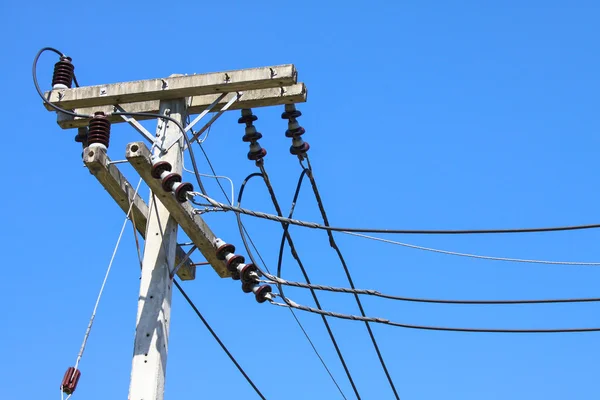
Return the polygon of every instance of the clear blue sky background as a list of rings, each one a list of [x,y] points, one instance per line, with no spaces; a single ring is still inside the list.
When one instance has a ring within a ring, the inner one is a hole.
[[[40,47],[52,45],[73,57],[80,84],[88,85],[294,62],[309,90],[309,101],[300,107],[316,175],[334,225],[410,228],[475,228],[540,226],[600,222],[598,184],[599,3],[590,1],[417,2],[265,2],[109,2],[91,4],[66,0],[62,2],[2,2],[2,108],[5,118],[1,207],[3,264],[0,380],[4,398],[59,399],[59,383],[66,368],[73,364],[124,215],[82,165],[74,131],[62,131],[42,106],[31,81],[31,60]],[[402,399],[591,399],[600,397],[597,372],[599,334],[521,335],[442,333],[373,326]],[[526,298],[598,296],[598,267],[549,266],[480,261],[422,252],[338,235],[357,286],[400,295],[445,298]],[[184,287],[268,399],[341,398],[287,310],[261,304],[241,292],[238,282],[220,279],[207,267]],[[128,227],[115,263],[81,367],[83,375],[74,399],[127,398],[138,291],[139,273],[133,237]],[[166,397],[173,400],[256,397],[177,292],[174,296]],[[401,304],[387,300],[363,299],[368,314],[408,323],[453,326],[534,328],[600,326],[597,304],[487,307]],[[397,236],[400,241],[443,249],[498,256],[556,260],[600,261],[599,231],[521,235],[442,237]],[[393,398],[362,323],[331,321],[363,399]],[[289,203],[299,172],[278,109],[256,109],[268,154],[266,164],[282,203]],[[256,167],[247,158],[237,111],[218,120],[205,146],[219,173],[230,176],[237,185]],[[314,283],[347,285],[342,271],[324,233],[296,228],[291,230]],[[349,399],[353,395],[318,315],[299,315]],[[245,219],[268,264],[274,269],[280,233],[279,224]],[[207,218],[217,234],[242,249],[232,214],[217,214]],[[113,159],[123,158],[126,143],[140,138],[132,128],[117,126],[108,152]],[[256,181],[248,188],[246,206],[272,212],[267,191]],[[358,314],[352,296],[324,294],[321,301],[327,309]],[[318,220],[319,215],[309,189],[304,191],[296,213],[301,219]],[[40,82],[48,89],[55,57],[47,54],[39,64]],[[299,270],[287,254],[283,276],[299,280]],[[307,292],[289,289],[288,296],[311,305]],[[213,181],[209,193],[223,199]],[[132,181],[138,182],[131,169],[123,168]]]

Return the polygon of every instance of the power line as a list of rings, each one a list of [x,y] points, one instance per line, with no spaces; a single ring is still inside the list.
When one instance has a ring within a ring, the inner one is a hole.
[[[496,261],[527,263],[539,264],[560,265],[587,266],[600,266],[600,262],[589,262],[567,261],[555,261],[545,260],[525,259],[501,257],[488,256],[457,252],[425,247],[391,240],[367,235],[357,233],[341,231],[341,233],[363,238],[401,246],[414,249],[432,252],[449,255],[480,259]]]
[[[346,397],[315,345],[292,308],[289,308],[291,314],[313,350],[343,398],[346,400]],[[267,265],[258,249],[240,218],[239,214],[236,214],[241,236],[247,253],[253,261],[255,265],[259,266],[254,260],[246,239],[247,238],[265,268],[270,273]],[[212,163],[207,153],[202,145],[203,142],[198,141],[201,150],[213,175],[217,175]],[[220,188],[228,202],[232,203],[233,199],[230,200],[225,190],[217,178],[217,182]],[[239,201],[241,201],[241,197],[247,180],[245,180],[240,189],[240,196]],[[206,139],[210,131],[210,126]]]
[[[386,365],[375,337],[370,325],[369,322],[365,321],[365,325],[380,363],[390,386],[397,400],[400,400],[396,387]],[[329,227],[330,226],[326,211],[319,192],[314,176],[312,167],[308,155],[306,154],[303,156],[307,159],[308,170],[307,174],[325,226]],[[335,250],[346,275],[349,284],[352,289],[355,289],[354,283],[351,274],[341,251],[339,248],[331,231],[326,231],[329,238],[330,246]],[[361,301],[357,293],[354,293],[355,300],[362,316],[367,317]]]
[[[325,316],[357,321],[364,321],[378,323],[402,328],[435,331],[458,332],[485,333],[571,333],[596,332],[600,332],[600,328],[577,328],[555,329],[498,329],[476,328],[460,328],[432,326],[405,324],[388,320],[383,318],[371,317],[366,317],[321,310],[298,304],[281,294],[281,296],[285,303],[271,301],[271,304],[283,307],[289,307]]]
[[[289,281],[265,272],[259,269],[260,273],[268,279],[267,283],[278,284],[294,287],[327,291],[360,295],[367,295],[400,301],[421,303],[479,305],[508,305],[568,303],[600,302],[600,298],[582,298],[560,299],[537,299],[515,300],[458,300],[436,299],[407,297],[385,294],[375,290],[350,288],[313,284],[309,284],[293,281]]]
[[[264,396],[232,355],[216,333],[214,331],[206,320],[202,315],[193,302],[179,284],[175,278],[173,281],[174,284],[194,311],[211,334],[236,367],[255,391],[259,395],[261,399],[266,400]]]
[[[466,230],[412,230],[390,229],[368,228],[350,228],[325,226],[318,223],[287,218],[280,216],[233,206],[221,203],[213,199],[206,195],[196,192],[189,192],[188,195],[196,195],[201,197],[208,201],[209,205],[226,210],[248,215],[259,218],[310,228],[336,232],[374,233],[391,234],[432,234],[436,235],[455,234],[486,234],[519,233],[548,232],[593,229],[600,228],[600,224],[532,228],[500,229]],[[192,202],[197,205],[205,206],[206,204],[199,203],[192,199]]]
[[[246,178],[241,188],[238,197],[238,204],[240,206],[245,185],[252,177],[261,176],[266,185],[275,208],[278,214],[282,215],[281,209],[278,202],[265,170],[261,163],[257,163],[261,170],[260,174],[256,173],[252,174]],[[322,319],[332,343],[334,347],[350,383],[357,398],[360,400],[360,395],[358,391],[333,333],[326,318],[322,314]],[[303,275],[306,282],[310,284],[310,280],[301,260],[296,251],[291,235],[287,232],[286,225],[282,224],[288,244],[290,247],[291,252],[299,267]],[[317,296],[314,290],[311,290],[311,294],[318,308],[321,309],[321,306]],[[250,252],[249,255],[252,261],[256,265],[255,261]],[[238,223],[241,223],[241,219],[238,213]],[[302,179],[300,179],[298,185],[301,185]],[[242,230],[240,225],[240,231]]]

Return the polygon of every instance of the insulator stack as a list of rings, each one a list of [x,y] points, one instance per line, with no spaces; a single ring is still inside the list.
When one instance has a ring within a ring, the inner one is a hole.
[[[282,113],[281,118],[288,120],[288,128],[285,133],[286,137],[292,138],[292,145],[290,148],[290,153],[299,157],[303,157],[310,148],[309,143],[302,140],[301,136],[305,133],[305,129],[299,125],[297,118],[303,114],[300,111],[296,109],[295,104],[285,104],[285,113]]]
[[[64,89],[71,88],[74,76],[74,66],[70,57],[65,56],[61,56],[59,61],[55,64],[54,69],[53,75],[52,82],[53,89]]]
[[[263,149],[257,141],[262,138],[262,134],[257,131],[253,123],[259,118],[253,114],[251,109],[241,109],[242,116],[238,119],[238,123],[242,124],[246,124],[245,130],[245,134],[242,139],[245,143],[246,142],[250,143],[250,150],[247,155],[249,160],[258,161],[266,156],[267,152],[264,148]]]
[[[111,124],[104,113],[105,112],[96,112],[93,118],[91,118],[88,128],[88,134],[87,136],[88,146],[93,147],[101,147],[105,150],[109,148],[110,132]]]
[[[69,367],[66,372],[63,378],[60,389],[64,394],[70,395],[74,392],[76,388],[81,375],[81,372],[73,367]]]
[[[245,260],[243,256],[234,254],[236,248],[231,244],[226,243],[220,239],[216,239],[214,243],[216,247],[215,254],[218,259],[226,261],[227,268],[232,275],[232,279],[237,280],[241,280],[242,284],[242,291],[246,293],[254,293],[256,301],[260,303],[273,299],[272,290],[271,286],[267,284],[262,285],[258,285],[260,273],[255,264],[245,264]]]
[[[173,192],[178,202],[183,203],[187,201],[187,193],[193,190],[193,186],[191,183],[187,182],[182,183],[182,178],[180,174],[176,173],[171,173],[172,167],[170,163],[166,161],[160,161],[153,164],[151,172],[151,176],[156,179],[161,179],[161,185],[163,190],[167,192]]]
[[[243,256],[231,253],[227,253],[225,257],[226,262],[226,266],[228,270],[232,275],[232,279],[236,280],[240,280],[240,274],[237,268],[241,265],[244,265],[245,259]]]

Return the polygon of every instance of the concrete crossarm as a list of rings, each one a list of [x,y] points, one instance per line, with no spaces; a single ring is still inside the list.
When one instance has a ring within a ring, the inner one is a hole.
[[[167,193],[162,189],[160,180],[156,179],[151,176],[151,153],[147,146],[142,142],[135,142],[127,144],[126,157],[130,163],[150,188],[158,199],[168,210],[171,215],[177,222],[191,240],[198,248],[219,276],[224,278],[232,276],[225,266],[224,261],[217,259],[215,241],[216,237],[200,215],[194,213],[193,208],[189,202],[179,203],[172,193]]]
[[[297,72],[293,64],[265,67],[238,70],[171,77],[75,88],[54,90],[46,92],[45,96],[51,102],[60,107],[67,109],[76,109],[88,107],[101,106],[156,100],[165,100],[220,93],[287,86],[297,83]],[[46,108],[51,108],[45,104]]]
[[[289,86],[274,88],[250,90],[244,92],[240,99],[232,104],[229,110],[237,110],[245,108],[254,108],[307,102],[307,91],[303,82]],[[219,94],[204,95],[192,97],[190,106],[188,108],[188,115],[198,114],[203,111],[219,97]],[[160,101],[151,101],[123,104],[124,109],[129,112],[158,114]],[[120,123],[125,122],[119,115],[111,115],[114,111],[114,105],[110,106],[100,106],[85,108],[78,108],[74,110],[76,113],[84,115],[92,115],[97,111],[103,111],[111,123]],[[84,127],[89,125],[90,118],[75,118],[66,114],[58,113],[57,122],[61,128],[66,129]],[[214,107],[211,111],[219,111],[236,93],[230,93]],[[155,117],[145,116],[136,116],[135,119],[140,120],[152,119]]]
[[[148,206],[137,193],[134,199],[135,187],[131,185],[114,164],[110,164],[110,160],[104,151],[86,148],[84,151],[84,163],[101,184],[124,212],[127,213],[129,208],[129,199],[133,199],[132,215],[135,221],[137,230],[143,238],[145,238],[148,212]],[[188,259],[180,268],[177,273],[178,277],[182,280],[191,280],[195,279],[195,275],[196,267],[192,266],[192,262]],[[180,246],[177,246],[176,253],[176,263],[179,264],[184,257],[186,253]]]

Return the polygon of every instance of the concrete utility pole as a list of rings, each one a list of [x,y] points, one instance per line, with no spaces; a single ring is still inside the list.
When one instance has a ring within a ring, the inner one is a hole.
[[[149,202],[150,206],[148,219],[139,296],[133,360],[129,393],[129,399],[163,399],[165,382],[171,307],[172,285],[171,272],[175,267],[175,258],[177,242],[177,224],[163,204],[152,194]],[[161,151],[157,149],[155,153],[157,161],[168,161],[172,167],[172,172],[181,174],[183,156],[181,131],[173,122],[163,120],[158,122],[156,137],[160,143],[170,143],[174,140],[178,140],[165,155],[161,155]],[[160,113],[171,117],[184,125],[187,113],[185,99],[162,101],[160,105]]]
[[[44,94],[47,99],[60,108],[72,110],[81,116],[75,117],[61,113],[57,113],[57,123],[64,129],[79,128],[79,137],[84,143],[83,162],[123,211],[127,212],[130,203],[137,230],[146,241],[143,258],[129,396],[129,400],[163,400],[168,347],[173,275],[177,275],[181,280],[194,280],[196,271],[189,255],[197,248],[219,276],[225,278],[233,276],[223,260],[217,256],[218,239],[199,214],[195,213],[191,204],[172,190],[165,189],[165,174],[158,179],[152,169],[157,162],[166,161],[171,165],[170,175],[178,174],[181,179],[183,155],[185,148],[181,129],[171,121],[159,118],[155,136],[148,132],[137,120],[157,118],[154,114],[170,117],[179,122],[187,133],[209,112],[217,113],[197,131],[197,135],[205,130],[225,111],[305,102],[307,96],[305,84],[297,82],[297,72],[293,64],[193,75],[174,75],[166,78],[75,88],[57,88]],[[138,195],[134,196],[133,187],[107,155],[110,124],[127,122],[151,144],[150,149],[144,142],[132,142],[127,145],[126,158],[152,191],[148,204]],[[103,112],[100,136],[105,146],[86,147],[86,131],[92,137],[91,125],[99,123],[94,114]],[[177,244],[177,233],[179,225],[194,245],[187,253]],[[185,123],[188,114],[200,114],[187,127]],[[48,111],[55,110],[46,104]]]

